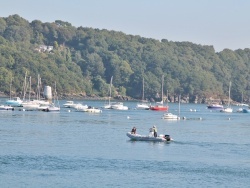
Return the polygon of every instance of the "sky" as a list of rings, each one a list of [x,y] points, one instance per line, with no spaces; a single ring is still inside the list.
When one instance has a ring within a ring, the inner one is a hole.
[[[216,52],[219,52],[226,48],[233,50],[250,48],[250,1],[246,0],[70,0],[44,0],[40,1],[30,0],[0,0],[0,17],[7,17],[11,15],[17,14],[30,22],[34,20],[39,20],[43,22],[53,22],[57,20],[65,21],[70,23],[76,27],[86,27],[111,30],[120,31],[126,34],[137,35],[143,37],[157,39],[157,40],[166,39],[169,41],[179,42],[188,41],[196,44],[213,46]]]

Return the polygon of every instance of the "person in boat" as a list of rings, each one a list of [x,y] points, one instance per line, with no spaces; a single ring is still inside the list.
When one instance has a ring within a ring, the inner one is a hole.
[[[154,124],[153,129],[154,137],[157,137],[157,129],[155,125]]]
[[[149,137],[153,137],[154,136],[154,132],[152,127],[150,128],[149,129]]]
[[[131,131],[131,134],[136,134],[136,127],[133,127]]]

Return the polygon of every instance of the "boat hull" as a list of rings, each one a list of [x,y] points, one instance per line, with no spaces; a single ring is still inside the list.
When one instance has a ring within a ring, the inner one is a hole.
[[[151,105],[150,110],[159,111],[168,111],[168,106],[152,106]]]
[[[138,104],[137,103],[136,109],[141,110],[149,110],[150,108],[150,106],[146,104],[140,104],[142,103]]]
[[[119,102],[111,104],[111,109],[118,110],[128,110],[128,107],[123,105],[123,103]]]
[[[161,142],[165,142],[170,141],[172,140],[169,135],[161,135],[157,137],[143,135],[135,134],[131,134],[131,132],[129,132],[126,134],[131,140],[140,141],[148,141]]]
[[[96,113],[102,113],[102,110],[97,108],[86,108],[88,109],[83,109],[82,112]]]
[[[250,109],[244,109],[243,108],[242,113],[250,113]]]
[[[178,116],[171,113],[167,113],[163,115],[162,119],[176,120],[180,119],[180,117],[178,117]]]
[[[228,108],[223,109],[219,112],[229,113],[232,113],[233,111],[233,109],[228,107]]]
[[[208,105],[207,107],[208,109],[221,110],[224,108],[222,105]]]
[[[15,98],[6,101],[6,105],[14,107],[22,107],[22,103],[23,101],[18,97],[13,97]]]
[[[14,110],[14,107],[2,105],[0,105],[0,110]]]

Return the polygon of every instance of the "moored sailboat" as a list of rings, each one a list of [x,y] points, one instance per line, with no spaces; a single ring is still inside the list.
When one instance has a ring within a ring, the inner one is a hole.
[[[161,102],[157,102],[155,106],[150,106],[150,110],[161,111],[168,111],[169,108],[168,105],[164,105],[163,98],[163,90],[164,76],[162,76],[162,92],[161,97],[162,95],[162,101]]]
[[[136,108],[137,109],[145,110],[149,110],[150,109],[150,105],[144,100],[144,79],[143,77],[143,81],[142,96],[142,101],[139,103],[137,103]]]
[[[113,75],[110,80],[109,91],[109,96],[108,103],[103,106],[103,108],[107,109],[111,109],[111,103],[110,99],[111,101],[112,89],[112,85]]]
[[[221,110],[220,112],[231,113],[233,112],[233,110],[230,105],[230,95],[231,85],[231,81],[229,84],[229,94],[228,103],[227,107]]]

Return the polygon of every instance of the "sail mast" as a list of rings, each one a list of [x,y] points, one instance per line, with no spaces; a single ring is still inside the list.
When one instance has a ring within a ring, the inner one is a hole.
[[[113,77],[112,75],[110,82],[109,95],[109,106],[110,104],[111,97],[112,91],[112,81]]]
[[[164,79],[164,75],[162,75],[162,105],[163,103],[163,99],[164,101],[163,96],[163,87]]]
[[[144,101],[144,76],[143,78],[143,82],[142,95],[142,101]]]
[[[231,82],[230,80],[229,87],[229,94],[228,107],[230,106],[230,92],[231,86]]]

